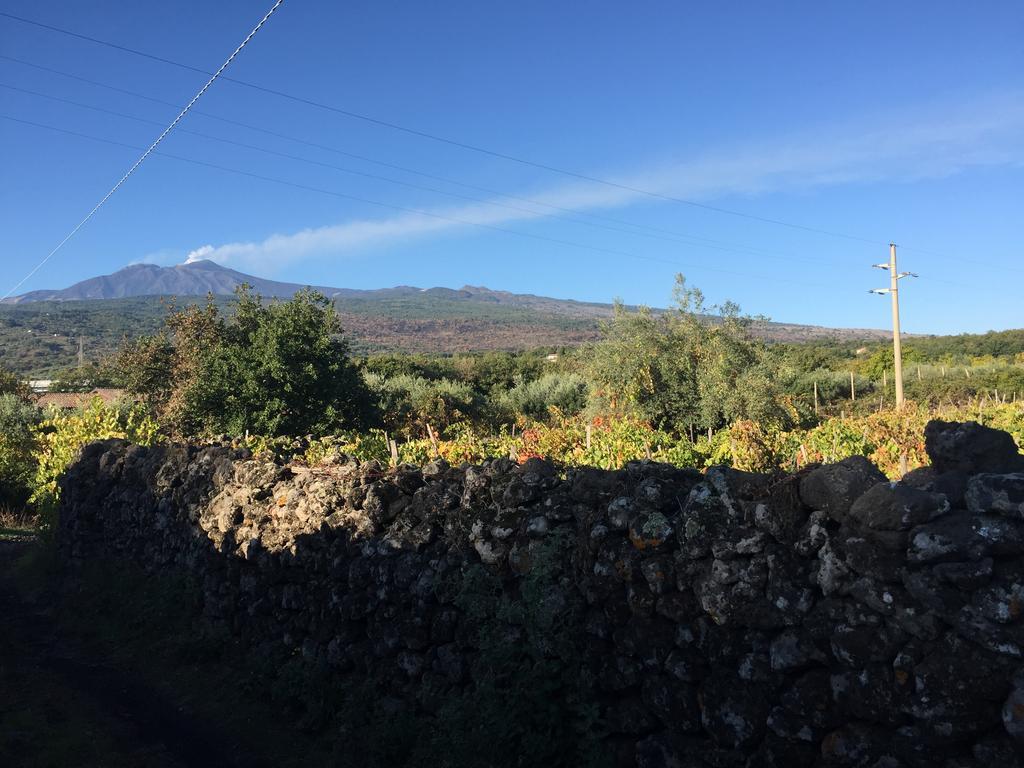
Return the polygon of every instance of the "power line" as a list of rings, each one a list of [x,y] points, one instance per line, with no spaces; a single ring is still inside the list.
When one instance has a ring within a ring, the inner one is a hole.
[[[224,80],[258,91],[369,123],[440,143],[573,178],[614,188],[655,199],[681,204],[719,213],[833,237],[879,245],[882,241],[756,215],[677,197],[565,169],[431,133],[268,87],[235,78],[224,76]],[[20,22],[198,73],[210,74],[201,68],[111,42],[5,12],[0,12],[0,16]]]
[[[470,183],[347,151],[337,147],[313,141],[201,110],[193,110],[194,114],[203,116],[213,120],[289,141],[351,159],[476,191],[573,215],[654,232],[680,239],[726,247],[718,250],[731,250],[736,253],[762,254],[789,260],[805,260],[769,249],[712,238],[701,237],[694,234],[601,214],[579,211],[508,193],[494,188]],[[108,90],[177,109],[177,103],[143,93],[42,65],[36,62],[0,53],[0,58],[20,65]],[[906,250],[956,262],[965,262],[996,269],[1019,272],[1024,270],[1001,264],[995,264],[963,256],[955,256],[928,249],[902,246]],[[66,101],[90,110],[101,111],[94,106],[31,91],[26,91],[43,97]],[[111,112],[110,114],[134,120],[143,120],[134,116]],[[955,282],[932,278],[932,282],[959,285]],[[219,141],[227,140],[208,136]]]
[[[745,277],[753,277],[766,281],[820,288],[831,287],[820,283],[799,282],[768,275],[725,269],[704,264],[685,263],[653,256],[597,246],[507,228],[410,207],[393,204],[345,193],[290,181],[161,151],[152,153],[157,156],[176,160],[212,169],[302,190],[398,211],[536,240],[614,256],[645,260],[675,266]],[[115,146],[138,149],[135,145],[1,114],[0,118],[11,121]]]
[[[530,198],[446,177],[300,138],[201,110],[195,108],[193,112],[227,124],[240,127],[270,136],[376,165],[464,188],[543,207],[580,217],[597,220],[671,236],[686,240],[723,246],[737,253],[762,254],[781,257],[790,260],[810,261],[795,258],[777,251],[713,238],[709,238],[625,220],[620,218],[580,211]],[[176,107],[175,103],[17,58],[0,54],[0,58],[30,67],[159,104]],[[39,96],[135,120],[144,119],[24,89],[16,89]],[[220,141],[228,141],[214,137],[207,137]]]
[[[598,223],[572,214],[572,209],[551,205],[538,201],[495,193],[500,196],[523,200],[532,204],[560,211],[567,211],[569,215],[545,212],[450,191],[329,163],[185,128],[179,128],[178,132],[233,146],[239,147],[294,161],[301,162],[412,189],[420,190],[541,217],[558,219],[614,232],[651,238],[663,241],[679,243],[717,251],[745,254],[758,251],[745,246],[727,247],[717,244],[722,241],[694,242],[704,240],[686,235],[669,236],[642,231],[644,227],[627,222],[620,222],[627,226],[640,228],[636,230]],[[157,121],[7,84],[0,82],[0,87],[65,104],[147,124],[162,124]],[[820,264],[820,260],[766,252],[769,258],[786,261]],[[614,222],[618,220],[597,217]]]
[[[127,180],[183,118],[257,33],[283,2],[283,0],[277,0],[274,4],[219,68],[211,76],[191,100],[115,184],[74,228],[25,276],[6,293],[0,299],[5,299],[13,294],[23,283],[29,279],[67,242],[83,227],[102,206]]]

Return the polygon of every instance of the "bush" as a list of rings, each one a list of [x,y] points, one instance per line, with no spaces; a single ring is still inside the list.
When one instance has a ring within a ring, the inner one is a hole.
[[[834,463],[855,455],[870,456],[877,448],[868,438],[867,426],[853,421],[834,418],[826,421],[808,432],[803,442],[805,449],[808,453],[808,461],[815,462]]]
[[[426,435],[428,425],[437,432],[454,424],[474,417],[478,413],[479,401],[470,385],[448,379],[431,380],[421,377],[402,374],[391,378],[368,374],[365,381],[376,400],[385,428],[409,438]]]
[[[748,335],[752,318],[741,316],[737,306],[728,302],[720,307],[706,307],[701,291],[687,287],[681,275],[677,277],[675,310],[657,313],[644,309],[633,313],[616,304],[614,317],[605,327],[604,339],[586,350],[589,372],[594,384],[595,399],[605,411],[635,414],[653,425],[683,433],[691,429],[717,429],[741,418],[772,424],[784,424],[789,414],[781,405],[778,384],[778,362],[761,343]],[[709,317],[709,310],[717,310],[717,317]]]
[[[33,394],[31,388],[14,374],[0,367],[0,395],[10,394],[26,402],[31,401]]]
[[[211,297],[206,307],[189,307],[169,315],[163,333],[141,338],[123,349],[116,366],[129,391],[142,397],[172,433],[187,435],[227,433],[240,436],[248,431],[262,435],[324,435],[340,429],[365,428],[372,422],[369,398],[361,377],[349,358],[338,317],[328,298],[311,290],[300,291],[289,301],[265,305],[244,286],[238,290],[238,303],[232,316],[223,319]]]
[[[94,441],[112,438],[120,438],[142,445],[151,445],[157,440],[158,425],[139,404],[106,406],[98,396],[80,410],[67,413],[54,412],[34,429],[37,451],[37,464],[35,468],[31,501],[45,511],[52,508],[58,497],[58,480],[84,445]]]
[[[574,415],[583,410],[587,403],[588,387],[586,380],[580,375],[573,373],[548,373],[533,381],[521,383],[497,398],[499,408],[513,416],[536,420],[543,420],[549,417],[553,407],[565,415]]]
[[[42,418],[39,410],[16,395],[7,393],[0,395],[0,506],[18,509],[24,505],[31,494],[32,484],[36,463],[34,454],[36,441],[33,429]]]

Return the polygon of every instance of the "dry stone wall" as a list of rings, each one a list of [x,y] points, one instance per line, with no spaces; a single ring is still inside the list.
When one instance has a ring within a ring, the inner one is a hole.
[[[392,469],[335,456],[316,468],[275,462],[227,445],[143,447],[112,440],[89,445],[63,479],[58,543],[70,567],[92,559],[126,559],[153,571],[182,570],[200,582],[205,613],[253,646],[282,644],[335,670],[340,681],[369,678],[398,701],[419,702],[424,688],[452,695],[475,684],[482,647],[479,615],[458,588],[469,571],[484,569],[512,605],[525,603],[526,613],[503,615],[510,637],[526,642],[523,616],[537,610],[566,624],[581,653],[546,648],[553,661],[570,666],[567,679],[589,680],[604,751],[619,765],[668,766],[1010,766],[1024,762],[1024,468],[1011,437],[977,425],[932,422],[925,437],[933,465],[892,484],[862,457],[779,477],[715,468],[700,472],[641,462],[619,471],[561,470],[541,460],[452,467],[442,462]]]

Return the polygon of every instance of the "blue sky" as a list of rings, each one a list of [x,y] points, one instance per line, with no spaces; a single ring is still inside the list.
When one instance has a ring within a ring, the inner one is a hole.
[[[374,118],[621,185],[603,185],[474,152],[219,80],[179,126],[165,141],[159,151],[285,182],[270,181],[154,155],[73,239],[19,289],[56,288],[142,260],[171,265],[201,255],[261,276],[342,287],[472,285],[577,299],[666,305],[677,270],[715,301],[735,300],[747,311],[783,321],[854,327],[886,327],[889,302],[866,292],[887,279],[869,264],[887,259],[887,241],[898,242],[901,267],[921,273],[902,293],[904,329],[913,332],[979,331],[1024,326],[1020,287],[1024,278],[1024,6],[1017,2],[792,3],[312,2],[287,1],[227,71],[230,76]],[[0,87],[0,115],[130,145],[114,145],[0,118],[1,209],[0,294],[21,280],[104,194],[173,117],[205,81],[201,74],[0,17],[0,55]],[[220,65],[271,2],[82,3],[5,0],[4,11],[209,70]],[[664,196],[865,239],[836,237],[664,200]],[[39,65],[149,96],[147,100],[43,70]]]

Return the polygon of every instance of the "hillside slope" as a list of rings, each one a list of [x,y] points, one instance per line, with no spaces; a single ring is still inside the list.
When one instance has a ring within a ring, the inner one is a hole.
[[[205,261],[169,267],[133,265],[115,273],[86,280],[65,289],[33,292],[0,303],[0,365],[25,375],[41,375],[74,364],[80,336],[85,338],[86,359],[95,360],[114,350],[122,340],[158,330],[173,296],[178,305],[196,302],[211,293],[223,308],[232,305],[235,287],[247,282],[257,294],[270,298],[288,298],[303,287],[299,284],[267,280]],[[404,286],[372,290],[313,286],[333,299],[356,352],[381,350],[432,353],[453,353],[499,349],[574,346],[599,338],[601,321],[612,316],[613,305],[514,293],[469,285],[459,289]],[[867,340],[887,337],[885,330],[841,329],[782,323],[759,323],[754,330],[757,335],[773,341],[801,341],[814,339]]]

